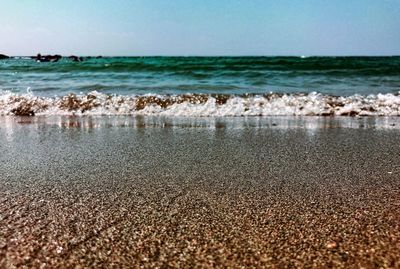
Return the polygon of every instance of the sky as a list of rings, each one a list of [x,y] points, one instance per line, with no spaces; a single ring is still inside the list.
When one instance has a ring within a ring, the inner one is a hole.
[[[0,53],[10,55],[34,55],[39,52],[43,54],[128,56],[149,55],[308,55],[400,55],[400,0],[111,0],[1,0],[0,21]]]

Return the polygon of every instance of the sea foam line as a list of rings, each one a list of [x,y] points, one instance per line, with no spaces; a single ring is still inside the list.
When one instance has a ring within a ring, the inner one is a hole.
[[[87,94],[71,94],[60,97],[42,97],[36,96],[29,92],[25,94],[18,94],[7,91],[0,91],[0,115],[32,116],[37,115],[153,115],[205,117],[214,116],[400,116],[400,92],[395,94],[389,93],[364,96],[356,95],[346,97],[326,95],[314,92],[306,94],[301,93],[287,94],[270,93],[262,95],[248,94],[244,95],[200,94],[162,95],[149,94],[133,96],[109,95],[94,91]]]

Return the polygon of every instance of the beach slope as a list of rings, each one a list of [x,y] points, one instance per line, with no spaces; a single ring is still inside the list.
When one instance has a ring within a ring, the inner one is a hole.
[[[302,268],[306,267],[365,268],[400,268],[400,130],[392,127],[400,124],[398,119],[380,120],[387,123],[378,126],[368,119],[350,119],[338,122],[329,118],[314,120],[244,119],[188,119],[180,121],[142,118],[62,118],[48,119],[1,117],[0,123],[0,267],[54,268],[67,267],[84,268],[157,267],[241,267]]]

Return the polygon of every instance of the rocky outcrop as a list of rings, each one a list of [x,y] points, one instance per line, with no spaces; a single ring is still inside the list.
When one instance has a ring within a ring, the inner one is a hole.
[[[2,54],[0,54],[0,60],[5,59],[9,59],[10,57],[6,55]]]
[[[36,60],[38,62],[55,62],[59,61],[62,57],[61,55],[41,55],[40,53],[36,56],[30,57]]]
[[[79,57],[74,55],[72,55],[68,57],[69,59],[75,62],[82,62],[84,60],[83,57]]]

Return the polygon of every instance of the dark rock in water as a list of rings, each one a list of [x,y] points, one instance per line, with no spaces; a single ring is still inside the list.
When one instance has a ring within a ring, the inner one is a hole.
[[[81,62],[84,60],[82,59],[84,58],[80,57],[74,55],[72,55],[68,57],[70,59],[75,62]]]
[[[54,55],[53,58],[57,60],[55,60],[56,62],[62,58],[62,56],[57,54],[58,55]]]
[[[36,61],[41,62],[42,60],[42,56],[39,52],[36,57],[31,57],[34,59],[36,59]]]
[[[88,56],[84,57],[84,59],[100,59],[104,57],[102,56]]]
[[[38,62],[49,62],[49,60],[47,59],[39,53],[38,55],[37,53],[36,60]]]
[[[43,57],[40,53],[35,57],[30,57],[36,60],[38,62],[57,62],[63,57],[60,55],[43,55]]]
[[[9,59],[10,57],[6,55],[2,54],[0,54],[0,59]]]

